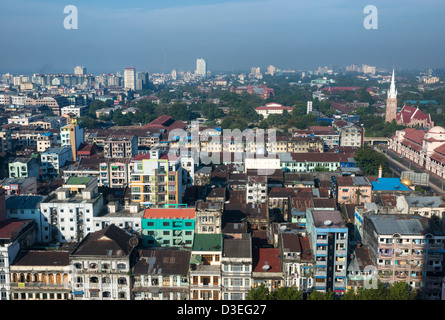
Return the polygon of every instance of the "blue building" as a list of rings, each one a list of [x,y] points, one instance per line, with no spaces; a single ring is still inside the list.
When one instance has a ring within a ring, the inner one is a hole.
[[[347,285],[347,275],[348,241],[349,236],[348,229],[340,211],[336,210],[320,210],[306,208],[306,227],[314,253],[315,261],[314,280],[314,289],[323,292],[332,291],[338,294],[342,294],[346,291]]]

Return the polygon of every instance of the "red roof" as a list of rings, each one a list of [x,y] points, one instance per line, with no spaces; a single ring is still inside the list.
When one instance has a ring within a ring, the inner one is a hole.
[[[422,130],[411,128],[407,128],[402,130],[405,132],[404,138],[421,145],[423,144],[424,136],[427,131],[426,130]]]
[[[281,265],[279,256],[280,254],[279,248],[253,248],[253,272],[270,272],[274,273],[277,272],[281,272]],[[265,270],[263,268],[266,264],[270,267]]]
[[[164,125],[167,121],[171,119],[172,117],[168,115],[163,115],[155,119],[148,124],[153,125],[158,124],[160,125]]]
[[[431,122],[431,119],[429,114],[424,114],[422,111],[415,107],[405,105],[402,109],[397,115],[397,120],[402,120],[403,123],[409,123],[413,120],[419,120],[421,121],[426,120],[427,122]]]
[[[144,154],[140,155],[136,155],[133,159],[133,161],[140,161],[146,159],[150,159],[150,154]]]
[[[144,217],[142,218],[147,219],[194,219],[195,217],[195,209],[193,208],[150,208],[145,210]]]
[[[0,239],[10,239],[21,229],[23,225],[27,224],[28,222],[32,220],[12,220],[8,219],[0,222]]]
[[[422,150],[422,146],[407,139],[403,139],[401,143],[403,145],[412,149],[420,152]]]

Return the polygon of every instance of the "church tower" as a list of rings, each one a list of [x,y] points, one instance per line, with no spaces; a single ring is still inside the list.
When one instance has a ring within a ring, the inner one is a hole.
[[[397,91],[395,87],[395,83],[394,68],[393,70],[391,84],[388,93],[386,107],[386,114],[385,121],[388,122],[392,122],[392,120],[396,119],[397,113]]]

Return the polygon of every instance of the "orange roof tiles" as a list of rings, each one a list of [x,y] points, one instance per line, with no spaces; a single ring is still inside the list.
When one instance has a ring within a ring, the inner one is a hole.
[[[195,218],[195,209],[193,208],[148,208],[150,209],[146,209],[144,214],[143,219],[193,219]]]

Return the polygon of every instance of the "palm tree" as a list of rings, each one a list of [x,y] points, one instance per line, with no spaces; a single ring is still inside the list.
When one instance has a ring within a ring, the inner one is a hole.
[[[357,188],[355,192],[356,196],[356,204],[359,204],[360,202],[360,198],[362,194],[361,190],[359,187],[358,190]]]

